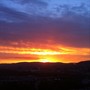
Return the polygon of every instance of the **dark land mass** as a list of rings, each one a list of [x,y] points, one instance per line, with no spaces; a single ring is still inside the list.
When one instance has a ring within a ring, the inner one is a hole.
[[[37,63],[39,62],[33,63],[25,63],[27,62],[12,64],[0,64],[0,88],[2,88],[2,90],[9,89],[15,90],[21,88],[19,89],[30,90],[90,90],[90,60],[86,61],[85,61],[77,63],[67,63],[69,64],[61,63]]]

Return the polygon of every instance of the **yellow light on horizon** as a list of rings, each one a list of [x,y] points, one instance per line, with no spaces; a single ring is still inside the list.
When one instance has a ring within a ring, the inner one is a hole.
[[[48,57],[50,56],[45,56],[45,58],[43,57],[37,61],[39,61],[40,62],[45,63],[52,62],[50,63],[56,62],[58,61],[54,58]]]
[[[40,62],[45,63],[47,63],[51,61],[47,59],[46,59],[41,59]]]

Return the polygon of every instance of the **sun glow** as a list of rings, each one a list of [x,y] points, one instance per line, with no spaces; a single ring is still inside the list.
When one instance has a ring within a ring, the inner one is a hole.
[[[58,61],[54,58],[51,57],[53,56],[42,56],[40,60],[39,58],[39,62],[46,63],[50,62],[48,63],[52,62],[50,63],[56,62]]]
[[[41,59],[40,62],[45,63],[52,62],[48,59]]]

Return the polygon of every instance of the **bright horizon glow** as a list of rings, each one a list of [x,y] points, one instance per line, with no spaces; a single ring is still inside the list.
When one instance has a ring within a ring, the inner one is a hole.
[[[83,49],[79,48],[76,48],[57,45],[55,46],[56,45],[49,46],[48,44],[48,47],[42,46],[44,47],[37,47],[39,48],[35,47],[30,47],[32,48],[26,47],[17,47],[13,48],[15,47],[10,47],[0,46],[0,54],[1,52],[0,57],[0,63],[11,63],[26,62],[44,62],[42,63],[51,62],[60,62],[67,63],[74,62],[78,62],[86,60],[90,60],[90,55],[89,57],[90,49],[88,48],[81,48]]]
[[[42,58],[38,61],[43,63],[47,63],[51,62],[52,63],[57,62],[55,58],[54,59],[49,56],[44,57],[46,58]]]
[[[48,59],[41,59],[40,62],[44,63],[53,62]]]

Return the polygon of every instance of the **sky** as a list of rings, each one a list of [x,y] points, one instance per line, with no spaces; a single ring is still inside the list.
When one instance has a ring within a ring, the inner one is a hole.
[[[62,62],[66,63],[73,62],[78,62],[88,60],[90,60],[90,0],[0,0],[0,63],[8,63],[27,62]]]

